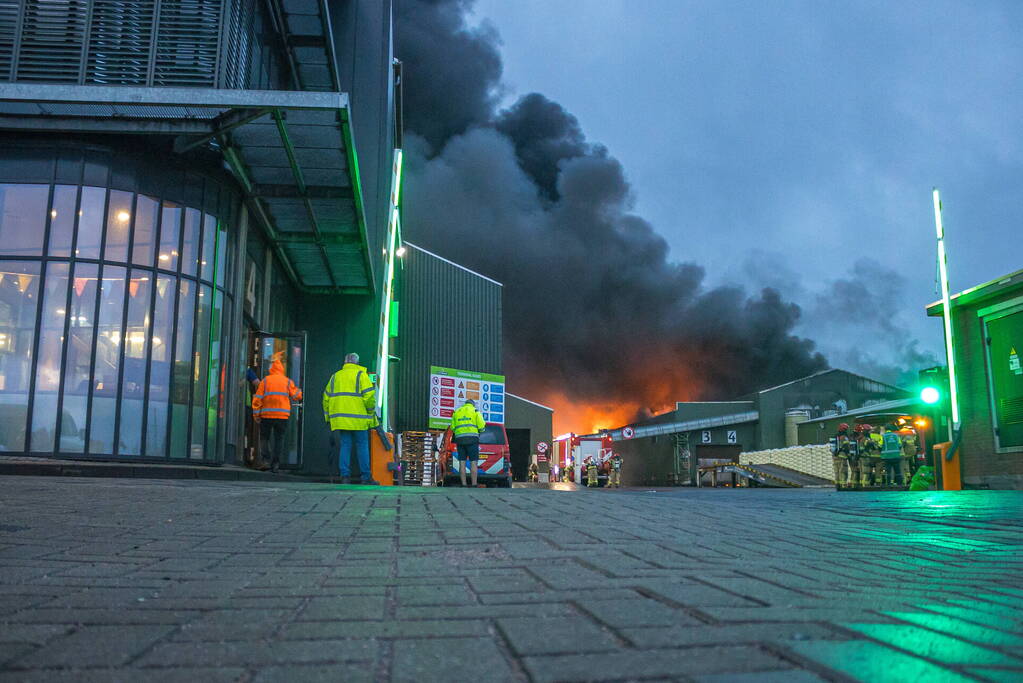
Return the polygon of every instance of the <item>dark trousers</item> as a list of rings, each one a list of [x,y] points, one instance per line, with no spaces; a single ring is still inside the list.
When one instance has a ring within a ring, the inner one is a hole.
[[[901,472],[901,458],[887,458],[883,460],[886,482],[893,482],[901,486],[903,483]]]
[[[260,421],[261,436],[264,444],[264,453],[270,456],[271,460],[271,466],[275,467],[279,464],[279,460],[285,445],[285,441],[286,431],[288,423],[288,419],[275,419],[265,418]]]

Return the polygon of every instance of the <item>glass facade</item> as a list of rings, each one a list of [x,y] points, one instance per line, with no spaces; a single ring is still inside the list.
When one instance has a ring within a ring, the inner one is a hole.
[[[236,196],[223,185],[206,177],[164,169],[158,182],[149,168],[117,162],[116,157],[48,151],[50,182],[0,182],[0,451],[110,458],[219,462],[223,453],[227,365],[233,292],[229,291],[232,250],[228,243],[237,206]],[[0,159],[0,180],[11,180],[12,173]]]

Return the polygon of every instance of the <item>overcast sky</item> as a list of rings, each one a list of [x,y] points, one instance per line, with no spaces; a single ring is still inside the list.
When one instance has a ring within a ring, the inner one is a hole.
[[[876,299],[891,301],[891,311],[864,311],[865,315],[898,315],[900,328],[936,354],[941,348],[940,325],[924,318],[923,307],[934,299],[935,248],[931,188],[937,184],[943,195],[954,292],[1023,268],[1023,172],[1021,136],[1023,125],[1023,1],[893,2],[617,0],[477,0],[476,20],[490,22],[502,36],[507,103],[532,90],[558,101],[577,116],[589,140],[605,144],[623,164],[635,189],[635,212],[650,220],[671,244],[672,258],[704,264],[710,284],[739,281],[751,286],[772,285],[803,306],[814,337],[833,349],[844,342],[823,330],[829,284],[857,271]]]

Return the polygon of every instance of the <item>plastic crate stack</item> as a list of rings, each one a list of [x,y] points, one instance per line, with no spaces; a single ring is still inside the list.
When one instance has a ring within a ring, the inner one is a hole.
[[[403,485],[410,486],[434,486],[433,435],[428,432],[407,431],[402,433],[400,457],[402,468]]]

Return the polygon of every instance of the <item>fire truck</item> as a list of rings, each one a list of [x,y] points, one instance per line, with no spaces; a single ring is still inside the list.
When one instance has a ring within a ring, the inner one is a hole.
[[[561,481],[563,472],[571,465],[573,469],[572,480],[579,485],[585,482],[585,466],[590,459],[594,460],[601,469],[600,477],[602,486],[606,480],[606,474],[602,466],[613,455],[612,440],[609,432],[595,434],[579,435],[571,433],[560,435],[553,440],[553,453],[551,457],[552,469],[556,467],[557,471],[552,471],[552,480]]]

